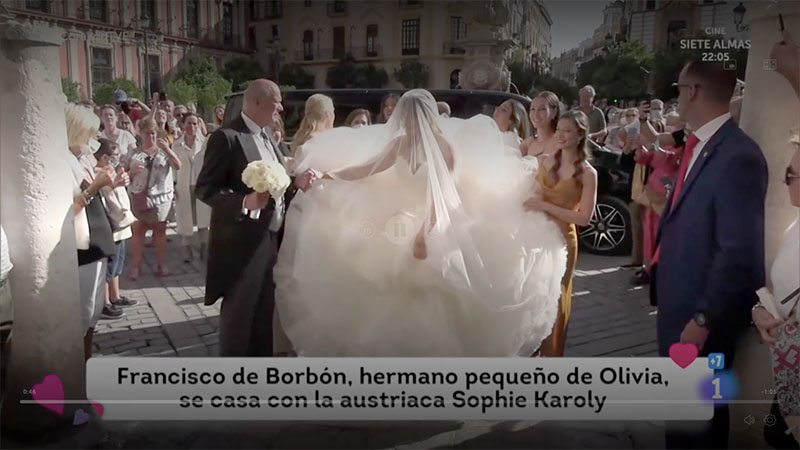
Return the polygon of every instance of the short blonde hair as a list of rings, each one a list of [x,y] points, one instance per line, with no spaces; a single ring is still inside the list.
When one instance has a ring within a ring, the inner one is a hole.
[[[65,108],[65,114],[69,147],[73,147],[85,145],[93,138],[97,135],[100,127],[100,119],[90,107],[73,103],[69,103]]]
[[[156,122],[153,118],[143,118],[138,123],[139,131],[143,134],[153,130],[160,131]]]
[[[327,116],[327,112],[334,112],[334,106],[331,98],[323,94],[313,94],[305,101],[305,107],[304,116],[298,129],[291,143],[292,153],[296,152],[296,149],[308,141],[315,132],[319,131]]]

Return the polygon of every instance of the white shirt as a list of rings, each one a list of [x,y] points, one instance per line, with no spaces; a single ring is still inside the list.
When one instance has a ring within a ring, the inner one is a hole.
[[[241,116],[249,130],[262,159],[266,161],[278,161],[275,153],[278,149],[271,149],[271,144],[261,136],[262,132],[271,133],[271,130],[267,129],[261,127],[251,119],[242,111]],[[280,229],[283,218],[283,197],[274,198],[275,204],[275,211],[270,222],[269,229],[276,232]],[[246,209],[243,202],[243,212],[248,215],[251,219],[256,220],[260,217],[260,210],[251,211]]]
[[[136,139],[129,131],[118,129],[117,139],[113,141],[118,145],[120,156],[120,161],[127,162],[135,151],[137,147]],[[105,130],[101,134],[101,138],[110,139]]]
[[[0,281],[7,279],[9,273],[13,267],[10,259],[7,238],[2,226],[0,226]]]
[[[699,141],[695,147],[684,177],[684,182],[691,171],[693,166],[707,143],[731,117],[731,113],[726,113],[702,125],[694,134]]]

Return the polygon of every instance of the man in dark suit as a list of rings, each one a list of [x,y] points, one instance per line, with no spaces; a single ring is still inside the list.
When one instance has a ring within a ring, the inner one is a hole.
[[[261,159],[275,161],[285,166],[284,158],[274,141],[272,130],[282,110],[280,90],[274,82],[263,79],[251,81],[244,94],[242,114],[212,134],[208,142],[203,167],[197,181],[196,196],[212,207],[206,286],[205,305],[211,305],[223,297],[220,320],[220,356],[272,356],[272,321],[274,302],[274,284],[272,270],[275,265],[286,202],[286,198],[271,198],[269,194],[260,194],[245,186],[241,179],[241,174],[250,162]],[[303,174],[297,182],[310,183],[308,174]]]
[[[726,369],[732,366],[737,341],[750,322],[750,309],[756,301],[755,291],[764,285],[764,212],[767,183],[766,161],[758,145],[730,119],[729,104],[736,83],[735,72],[724,70],[721,64],[693,61],[684,67],[679,77],[679,113],[694,132],[687,140],[685,153],[659,228],[654,279],[651,289],[652,300],[658,307],[657,329],[660,355],[667,356],[671,345],[678,343],[691,343],[697,346],[702,357],[716,351],[724,354]],[[727,406],[715,409],[714,418],[709,422],[667,422],[666,427],[666,448],[727,448],[729,419]]]

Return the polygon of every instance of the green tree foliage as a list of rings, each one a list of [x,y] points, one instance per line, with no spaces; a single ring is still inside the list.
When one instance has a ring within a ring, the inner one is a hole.
[[[628,42],[609,52],[598,56],[580,66],[578,71],[577,80],[578,86],[590,84],[596,89],[598,98],[632,98],[644,96],[647,90],[647,74],[641,69],[642,67],[649,71],[652,67],[653,57],[647,48],[640,42]]]
[[[351,55],[347,55],[337,64],[329,68],[326,75],[326,84],[332,88],[381,88],[388,83],[388,75],[384,69],[378,69],[372,64],[362,66],[356,65],[355,59]]]
[[[198,109],[205,114],[211,112],[216,105],[224,102],[224,97],[231,92],[231,81],[220,74],[212,58],[198,58],[189,60],[180,70],[170,83],[181,87],[181,94],[188,94],[191,90],[188,86],[194,87],[196,93],[196,101]]]
[[[113,92],[117,89],[121,89],[126,92],[126,93],[129,98],[134,98],[143,99],[143,91],[133,81],[123,78],[118,78],[111,81],[111,82],[99,84],[93,87],[93,95],[92,100],[97,105],[111,104]]]
[[[265,77],[265,73],[258,61],[251,57],[234,57],[226,63],[222,72],[222,76],[232,81],[232,89],[239,90],[243,84],[254,79]]]
[[[694,60],[701,60],[704,53],[710,53],[716,56],[720,54],[727,55],[729,62],[721,62],[721,64],[727,64],[733,69],[734,63],[738,79],[744,79],[748,51],[744,49],[707,50],[701,49],[677,49],[664,50],[657,53],[653,66],[654,91],[656,97],[664,99],[676,98],[678,94],[677,89],[671,85],[677,81],[680,72],[687,62]],[[720,36],[711,36],[701,33],[691,39],[709,39],[713,45],[726,45],[729,41]]]
[[[355,64],[355,59],[350,55],[346,55],[344,58],[340,59],[338,63],[327,70],[326,77],[326,83],[329,87],[334,89],[341,88],[351,88],[355,87],[358,70]]]
[[[62,90],[66,97],[69,102],[77,103],[83,100],[84,96],[80,82],[73,81],[68,78],[62,78]]]
[[[279,79],[282,84],[288,84],[293,86],[297,89],[309,89],[314,88],[315,80],[314,75],[307,72],[302,66],[295,64],[290,64],[282,67],[279,73]]]
[[[536,74],[531,70],[525,69],[523,60],[524,54],[521,50],[517,50],[512,53],[512,56],[505,61],[508,69],[511,74],[511,80],[514,85],[518,89],[520,94],[524,95],[530,92],[534,85],[534,79],[536,78]]]
[[[359,71],[357,75],[357,87],[366,88],[383,88],[388,82],[388,73],[382,68],[379,69],[372,64],[368,64],[365,66],[359,67]]]
[[[554,93],[567,104],[571,104],[573,100],[577,98],[577,90],[575,87],[564,81],[556,78],[549,74],[542,74],[537,77],[533,83],[533,86],[529,94],[532,98],[541,91],[550,91]]]
[[[394,69],[394,78],[406,88],[422,88],[427,87],[429,76],[429,71],[428,66],[416,60],[407,60],[402,62],[399,68]]]
[[[181,79],[173,79],[168,82],[165,88],[168,98],[172,100],[177,104],[197,103],[198,97],[197,87]]]

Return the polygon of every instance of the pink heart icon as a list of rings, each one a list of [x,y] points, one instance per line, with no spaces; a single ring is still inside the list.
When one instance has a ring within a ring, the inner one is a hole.
[[[61,415],[64,409],[64,391],[62,382],[58,376],[53,374],[49,374],[44,377],[42,382],[34,385],[32,389],[32,394],[33,398],[38,404],[55,412]]]
[[[691,343],[675,343],[670,346],[669,353],[670,358],[679,366],[684,369],[690,365],[697,357],[699,352],[696,346]]]
[[[94,401],[90,401],[91,404],[97,412],[98,416],[102,418],[104,411],[104,407],[103,405],[99,403]]]

